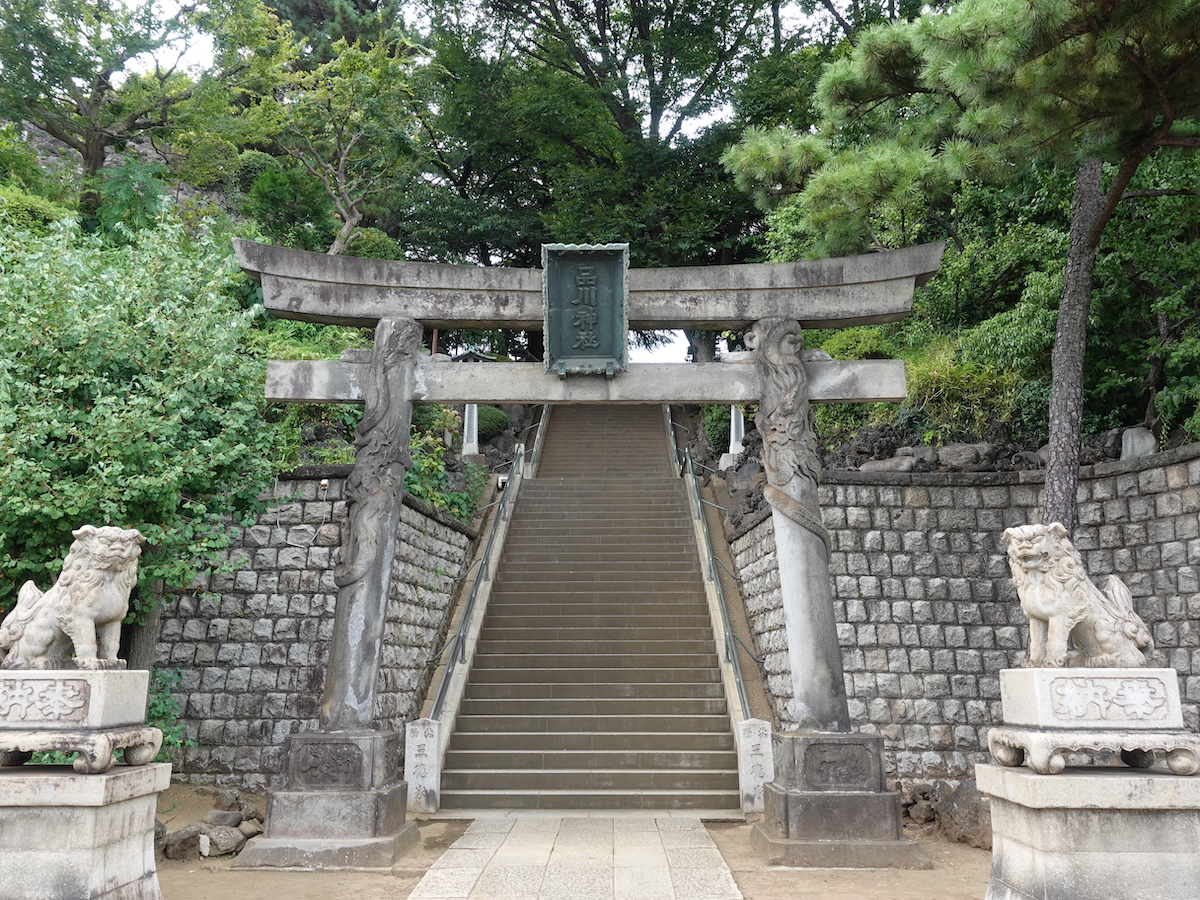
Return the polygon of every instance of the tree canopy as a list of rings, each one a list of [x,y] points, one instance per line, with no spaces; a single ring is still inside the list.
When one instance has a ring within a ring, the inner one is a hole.
[[[129,6],[58,0],[0,0],[0,118],[37,126],[79,154],[86,183],[105,166],[109,148],[121,148],[129,139],[168,126],[181,103],[217,99],[226,107],[244,93],[271,87],[277,72],[293,55],[289,33],[258,0],[220,0],[182,8],[177,14],[163,15],[156,0],[144,0]],[[183,56],[202,33],[214,37],[213,65],[195,77],[182,69]],[[84,213],[93,214],[101,201],[94,189],[84,192]]]
[[[1054,377],[1050,405],[1050,459],[1044,516],[1073,528],[1082,406],[1082,371],[1094,263],[1103,233],[1142,163],[1158,151],[1200,146],[1195,119],[1200,113],[1200,2],[1141,0],[965,0],[947,11],[862,32],[849,58],[829,66],[817,90],[829,124],[823,136],[755,132],[725,160],[744,182],[758,185],[761,198],[798,191],[788,203],[790,224],[809,243],[808,252],[824,255],[863,249],[877,242],[881,221],[915,215],[968,177],[998,177],[1038,156],[1078,169],[1053,358]]]

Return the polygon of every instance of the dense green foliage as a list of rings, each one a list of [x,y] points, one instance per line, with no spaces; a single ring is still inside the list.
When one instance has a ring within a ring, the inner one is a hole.
[[[260,510],[259,494],[269,483],[271,431],[263,428],[256,397],[261,391],[262,365],[245,354],[245,339],[256,313],[239,310],[230,290],[238,274],[226,245],[203,233],[193,237],[169,219],[153,230],[130,233],[124,246],[112,247],[66,220],[42,237],[0,230],[0,604],[11,604],[22,581],[32,578],[44,587],[54,579],[73,530],[81,523],[138,528],[148,538],[139,575],[142,585],[159,578],[171,585],[186,585],[229,540],[224,518],[246,516]]]
[[[508,415],[498,408],[493,406],[481,405],[478,409],[478,420],[477,425],[478,437],[481,442],[488,442],[510,427],[510,421]]]
[[[276,0],[280,22],[258,0],[210,0],[167,19],[149,2],[112,10],[92,2],[0,0],[0,226],[9,292],[21,265],[48,265],[47,239],[67,246],[57,296],[42,279],[47,334],[59,334],[93,307],[123,324],[184,321],[158,378],[130,380],[140,416],[173,419],[179,391],[214,390],[215,403],[235,403],[213,377],[187,375],[205,357],[230,359],[229,379],[265,358],[334,358],[345,348],[371,346],[367,331],[273,320],[261,312],[261,290],[232,271],[225,245],[203,236],[218,218],[241,235],[310,251],[484,265],[538,266],[541,243],[630,241],[634,266],[726,263],[849,253],[944,239],[948,248],[937,276],[918,290],[912,315],[896,325],[808,334],[808,343],[841,358],[903,357],[909,364],[910,396],[905,403],[817,408],[822,439],[833,445],[862,425],[891,422],[913,440],[981,439],[1000,421],[1016,441],[1033,448],[1048,440],[1059,312],[1079,308],[1071,247],[1095,245],[1074,372],[1082,376],[1076,424],[1087,432],[1146,421],[1165,442],[1200,438],[1200,165],[1185,151],[1200,142],[1200,0],[963,0],[924,7],[912,0],[771,0],[520,2],[501,0]],[[265,420],[239,458],[245,471],[350,460],[358,406],[265,406],[254,381],[228,425]],[[159,494],[129,501],[140,509],[175,504],[198,537],[221,510],[249,511],[229,485],[223,452],[191,482],[174,472],[176,446],[160,431],[136,451],[129,423],[115,418],[125,443],[64,464],[99,475],[145,457]],[[481,473],[447,474],[444,432],[460,427],[441,407],[415,410],[412,492],[465,517]],[[25,543],[60,557],[68,520],[100,506],[105,489],[72,470],[71,490],[29,506]],[[439,352],[470,348],[512,359],[541,358],[541,332],[440,331]],[[1095,185],[1102,203],[1090,235],[1071,241],[1077,163],[1104,160]],[[238,327],[205,326],[211,307],[179,315],[183,257]],[[45,434],[73,449],[102,420],[85,404],[66,418],[42,415]],[[37,125],[68,148],[70,165],[35,155],[23,134],[25,123]],[[185,72],[174,54],[205,33],[216,41],[212,65]],[[153,284],[128,274],[157,241],[174,274]],[[728,411],[708,410],[710,440],[724,450]],[[83,381],[92,357],[64,355],[58,370]],[[95,242],[57,224],[69,208],[80,213]],[[122,498],[103,499],[117,524],[137,524]],[[713,352],[714,334],[690,335],[695,359]],[[480,437],[499,427],[498,410],[480,409]],[[104,398],[125,397],[100,367]],[[55,503],[64,517],[56,537],[46,511]],[[214,193],[173,204],[191,185]],[[30,429],[31,459],[49,465]],[[109,268],[77,262],[85,247]]]

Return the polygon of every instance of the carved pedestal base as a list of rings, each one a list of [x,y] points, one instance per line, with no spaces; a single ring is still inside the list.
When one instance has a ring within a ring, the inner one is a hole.
[[[768,864],[820,867],[863,867],[930,868],[932,864],[916,844],[902,837],[900,794],[884,790],[881,737],[874,735],[806,733],[775,734],[774,741],[775,781],[764,786],[764,819],[752,830],[752,845],[766,856]]]
[[[1135,768],[1149,768],[1160,756],[1175,775],[1191,775],[1200,771],[1200,736],[1184,730],[1177,674],[1174,669],[1146,668],[1032,668],[1001,670],[1000,681],[1005,725],[989,731],[989,750],[1002,766],[1015,767],[1023,764],[1041,775],[1061,773],[1071,753],[1118,754],[1125,764]]]
[[[989,750],[999,764],[1010,767],[1025,765],[1038,774],[1049,775],[1064,771],[1067,753],[1091,753],[1118,754],[1126,765],[1136,768],[1149,768],[1160,755],[1174,774],[1184,776],[1200,772],[1200,736],[1182,731],[1104,731],[1093,729],[1055,730],[1009,727],[998,727],[990,730],[988,736]]]
[[[405,823],[407,785],[398,779],[397,758],[400,736],[392,732],[334,732],[290,735],[285,746],[286,788],[269,792],[264,836],[250,840],[233,865],[239,868],[350,869],[390,869],[394,862],[417,843],[418,833],[416,823]]]
[[[980,764],[974,769],[980,791],[989,796],[993,834],[992,871],[986,900],[1045,900],[1050,897],[1077,900],[1194,900],[1200,881],[1200,854],[1196,850],[1196,834],[1200,832],[1200,779],[1117,768],[1073,768],[1055,776],[1038,775],[1027,770]]]
[[[8,730],[0,731],[0,766],[22,765],[37,751],[79,752],[72,764],[75,772],[82,774],[97,774],[106,772],[114,766],[116,750],[124,750],[123,758],[126,765],[140,766],[151,762],[158,754],[163,738],[161,730],[150,726],[141,725],[128,727],[93,730],[49,730],[29,731]]]
[[[152,761],[161,747],[162,731],[144,724],[150,672],[146,671],[64,669],[60,670],[0,670],[0,766],[23,765],[37,751],[79,752],[72,766],[80,774],[106,773],[115,763],[114,751],[124,750],[123,759],[127,765],[143,765]]]
[[[67,766],[37,766],[0,770],[0,895],[7,900],[162,900],[156,873],[153,839],[157,794],[170,785],[170,765],[153,764],[131,769],[123,768],[101,775],[78,775]]]

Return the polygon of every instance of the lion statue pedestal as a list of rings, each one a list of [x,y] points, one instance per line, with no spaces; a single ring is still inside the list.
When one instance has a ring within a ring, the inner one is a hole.
[[[75,538],[56,584],[44,593],[29,581],[20,590],[18,604],[0,625],[0,832],[6,836],[0,863],[0,893],[8,900],[161,900],[152,847],[157,794],[169,785],[171,766],[152,762],[161,747],[162,731],[145,724],[150,672],[127,670],[117,655],[121,623],[126,614],[143,538],[136,530],[85,526],[73,532]],[[25,765],[36,751],[77,752],[72,765]],[[114,770],[119,750],[123,766]]]
[[[1030,622],[1030,651],[1023,668],[1000,672],[1004,724],[989,731],[989,748],[999,765],[976,765],[976,780],[981,792],[989,796],[993,833],[993,860],[987,900],[1042,900],[1059,897],[1074,900],[1191,900],[1200,881],[1200,857],[1193,837],[1200,829],[1200,778],[1188,777],[1200,770],[1200,737],[1184,729],[1176,670],[1145,666],[1152,644],[1149,630],[1136,612],[1128,589],[1113,575],[1102,592],[1090,581],[1064,527],[1054,524],[1009,528],[1003,537],[1022,609]]]

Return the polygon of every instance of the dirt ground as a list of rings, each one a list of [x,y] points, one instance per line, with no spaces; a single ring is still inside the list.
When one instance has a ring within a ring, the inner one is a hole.
[[[854,898],[858,900],[981,900],[986,893],[991,853],[946,841],[926,826],[908,826],[908,835],[917,840],[935,865],[932,870],[910,871],[883,869],[836,870],[769,867],[750,847],[750,825],[738,823],[710,823],[708,829],[746,900],[827,900],[831,898]],[[435,820],[420,823],[421,843],[392,869],[391,873],[249,872],[230,869],[231,858],[195,860],[160,860],[157,871],[164,900],[243,900],[247,897],[275,897],[288,900],[404,900],[429,867],[464,831],[468,822]],[[159,800],[159,819],[172,831],[201,818],[212,806],[211,791],[185,785],[173,785]],[[262,809],[261,798],[245,796]]]

